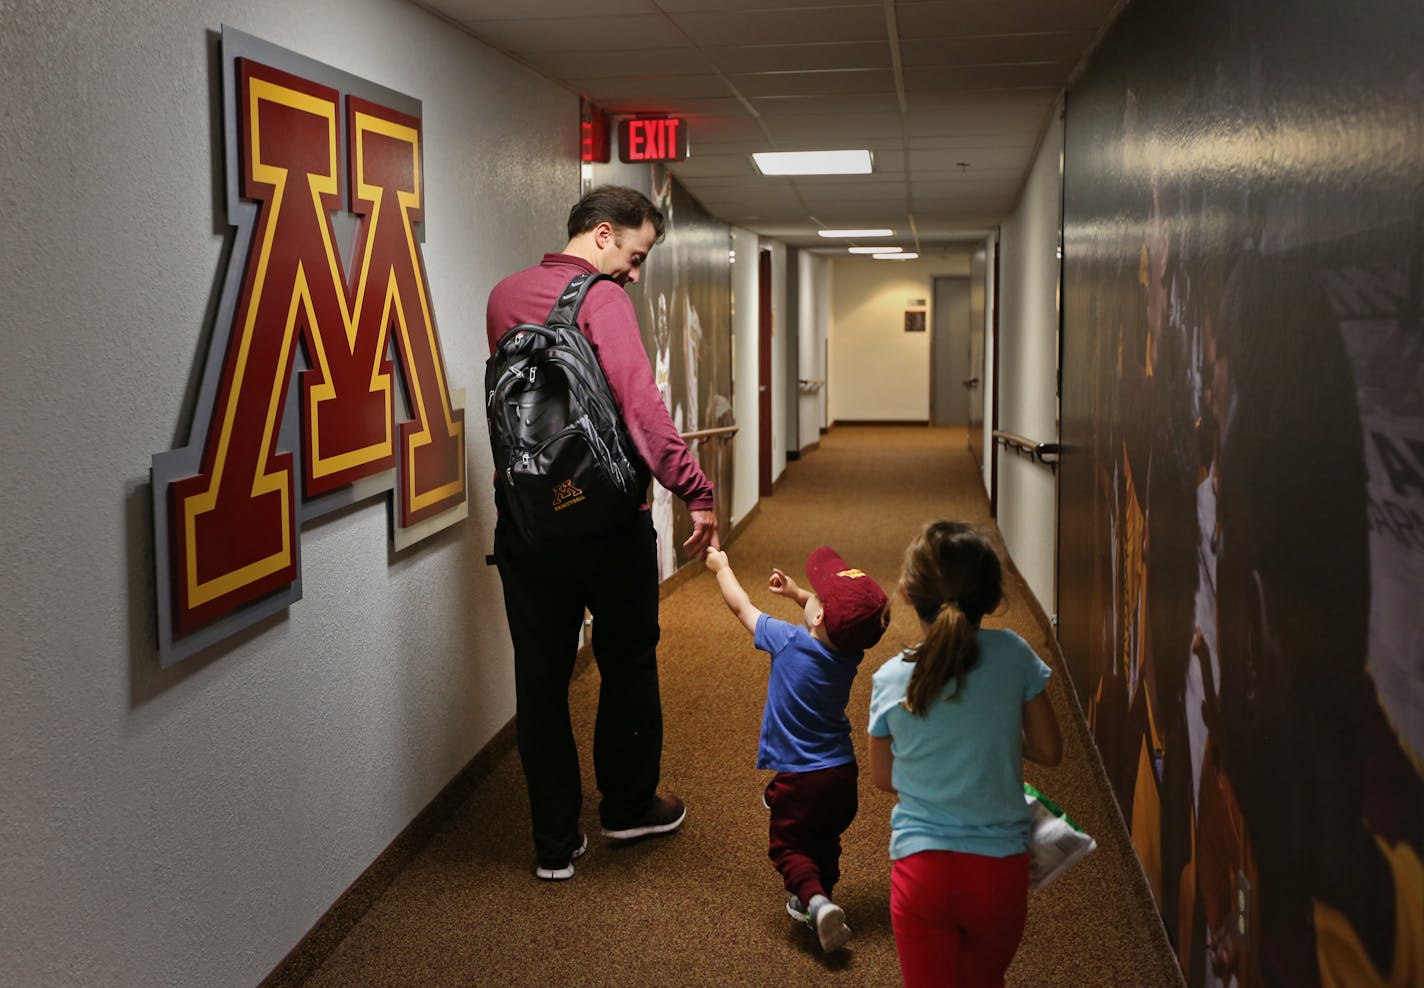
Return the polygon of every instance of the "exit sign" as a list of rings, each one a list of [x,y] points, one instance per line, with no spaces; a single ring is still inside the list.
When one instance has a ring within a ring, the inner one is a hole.
[[[618,129],[621,161],[627,163],[686,160],[688,152],[688,136],[686,119],[678,117],[638,117],[622,120]]]

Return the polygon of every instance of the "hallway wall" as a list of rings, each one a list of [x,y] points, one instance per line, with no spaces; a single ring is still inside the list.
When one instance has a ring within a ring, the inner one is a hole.
[[[1001,309],[1002,301],[1000,297],[1002,277],[996,278],[996,260],[1000,253],[1000,237],[997,233],[986,238],[980,248],[984,254],[985,277],[983,287],[984,296],[983,353],[982,366],[974,368],[981,378],[982,412],[982,448],[984,452],[980,464],[981,475],[986,495],[994,489],[996,467],[993,452],[994,409],[996,398],[996,371],[995,348],[997,309]]]
[[[969,253],[940,255],[908,261],[879,261],[861,256],[833,256],[831,261],[828,381],[829,420],[929,422],[930,364],[930,332],[905,332],[903,315],[907,308],[922,307],[926,313],[925,326],[931,325],[934,275],[969,275]],[[922,300],[921,307],[910,304]]]
[[[1055,118],[1047,127],[1018,204],[1000,228],[1001,265],[998,386],[999,429],[1045,443],[1058,442],[1059,247],[1062,177],[1063,122]],[[998,476],[998,523],[1016,565],[1048,615],[1056,614],[1057,481],[1052,468],[1001,447],[992,447]]]
[[[1061,641],[1106,768],[1189,984],[1418,984],[1424,935],[1424,781],[1424,614],[1418,603],[1424,568],[1424,420],[1418,399],[1424,392],[1424,82],[1417,59],[1424,18],[1419,4],[1140,0],[1128,6],[1067,100],[1065,218]]]
[[[787,402],[796,400],[796,396],[788,393],[786,385],[790,345],[797,328],[788,318],[787,285],[787,249],[783,243],[766,237],[760,237],[760,249],[770,251],[772,276],[771,297],[772,314],[771,367],[771,390],[772,437],[771,476],[774,484],[785,472],[787,462],[788,436]]]
[[[203,2],[156,0],[99,5],[24,1],[0,5],[0,185],[6,243],[0,273],[7,353],[0,365],[2,539],[9,562],[0,573],[5,698],[0,716],[0,870],[6,905],[0,918],[1,981],[17,985],[250,985],[261,979],[389,842],[513,715],[512,673],[498,578],[483,560],[491,545],[490,461],[481,406],[485,298],[496,279],[562,245],[564,217],[578,193],[577,98],[411,5],[393,0]],[[225,23],[422,101],[426,206],[423,257],[451,386],[467,391],[469,518],[405,552],[393,551],[385,502],[371,499],[310,525],[301,535],[304,600],[225,644],[161,671],[155,651],[152,537],[147,483],[151,456],[180,443],[229,242],[220,176],[223,142],[214,33]]]
[[[826,256],[802,249],[796,256],[800,274],[797,283],[800,299],[797,330],[799,336],[798,357],[799,366],[798,379],[818,383],[819,387],[796,395],[800,405],[798,419],[799,432],[793,448],[804,450],[820,441],[821,429],[826,426],[827,388],[827,362],[826,358],[829,314],[828,280],[829,262]]]
[[[758,340],[758,274],[757,255],[758,235],[735,226],[732,230],[732,247],[736,260],[732,265],[733,403],[739,429],[735,442],[735,478],[732,503],[732,520],[734,525],[741,522],[759,501],[759,461]]]

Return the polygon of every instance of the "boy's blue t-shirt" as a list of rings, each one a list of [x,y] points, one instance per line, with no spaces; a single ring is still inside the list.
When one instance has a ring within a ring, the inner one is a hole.
[[[803,625],[788,623],[763,614],[758,618],[754,638],[755,647],[771,654],[771,664],[756,767],[783,772],[806,772],[855,762],[850,724],[845,712],[853,680],[864,652],[838,652],[815,639]]]
[[[980,657],[954,700],[939,700],[921,718],[901,706],[915,665],[901,653],[888,660],[874,673],[869,725],[871,736],[892,738],[893,763],[892,782],[899,795],[891,815],[890,858],[897,859],[926,850],[948,850],[1002,858],[1027,850],[1031,816],[1023,794],[1022,755],[1022,708],[1045,688],[1051,672],[1021,637],[1009,630],[978,630]]]

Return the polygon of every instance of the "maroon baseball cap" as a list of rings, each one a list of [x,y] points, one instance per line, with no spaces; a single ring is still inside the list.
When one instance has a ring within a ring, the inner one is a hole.
[[[812,553],[806,564],[807,576],[824,609],[824,622],[829,638],[839,650],[862,651],[873,647],[881,638],[888,623],[887,596],[875,580],[861,570],[851,566],[829,546],[822,546]]]

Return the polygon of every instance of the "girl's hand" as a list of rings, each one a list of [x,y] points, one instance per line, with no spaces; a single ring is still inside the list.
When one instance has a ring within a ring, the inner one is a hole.
[[[707,568],[715,574],[729,566],[729,561],[726,553],[722,549],[715,547],[709,547],[706,551],[705,562]]]

